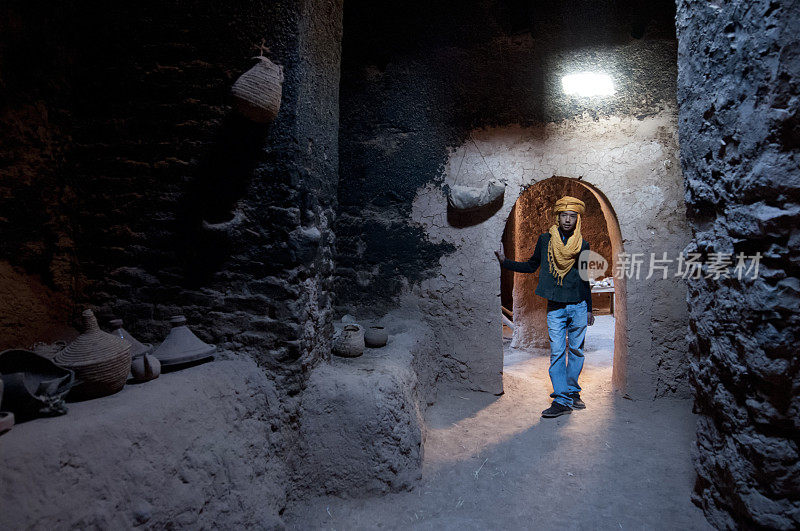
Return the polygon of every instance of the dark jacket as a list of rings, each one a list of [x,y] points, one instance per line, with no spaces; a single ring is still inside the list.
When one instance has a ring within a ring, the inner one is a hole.
[[[524,273],[533,273],[541,266],[542,268],[535,293],[548,300],[564,303],[575,303],[586,299],[587,311],[592,311],[591,290],[588,280],[581,280],[578,269],[578,259],[564,277],[562,285],[558,285],[556,277],[549,271],[549,265],[547,257],[547,251],[551,236],[548,231],[539,236],[532,256],[525,262],[518,262],[507,259],[503,261],[502,267],[511,270]],[[581,251],[589,250],[589,243],[584,239]],[[559,230],[563,240],[565,235]]]

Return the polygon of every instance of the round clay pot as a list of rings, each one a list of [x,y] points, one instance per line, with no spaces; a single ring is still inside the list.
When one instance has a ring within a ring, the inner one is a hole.
[[[370,326],[365,332],[364,340],[367,347],[374,348],[379,348],[385,346],[388,340],[388,334],[383,326]]]
[[[344,328],[339,336],[333,341],[333,353],[342,357],[357,357],[363,354],[364,346],[364,329],[360,326],[356,324],[347,324]]]
[[[156,357],[149,354],[144,354],[133,359],[131,366],[131,373],[134,381],[143,382],[155,379],[160,375],[161,369],[161,365],[159,361]]]
[[[139,357],[144,353],[149,353],[153,350],[153,346],[149,344],[144,344],[140,342],[135,338],[126,330],[123,327],[123,319],[115,319],[108,322],[113,329],[112,334],[125,340],[131,344],[131,355],[132,359]]]
[[[15,422],[15,415],[11,412],[0,412],[0,434],[1,434],[9,430],[14,426]]]
[[[0,411],[0,433],[10,430],[14,425],[15,421],[15,417],[13,413],[9,412],[4,412]],[[0,406],[2,403],[2,398],[4,386],[2,378],[0,380]]]

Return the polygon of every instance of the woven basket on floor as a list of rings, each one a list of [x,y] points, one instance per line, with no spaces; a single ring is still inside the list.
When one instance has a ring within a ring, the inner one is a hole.
[[[92,398],[116,393],[124,387],[131,367],[130,343],[118,337],[101,331],[91,310],[87,310],[83,312],[84,333],[56,355],[54,361],[63,367],[73,370],[79,383],[73,390],[74,394],[84,398]]]
[[[243,115],[254,122],[267,123],[272,121],[276,118],[281,104],[283,76],[283,67],[275,64],[265,56],[257,56],[258,63],[238,78],[231,88],[235,108]]]

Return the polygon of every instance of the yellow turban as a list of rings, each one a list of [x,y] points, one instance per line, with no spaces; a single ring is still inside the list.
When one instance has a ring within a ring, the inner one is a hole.
[[[554,210],[557,213],[564,211],[574,211],[579,214],[583,214],[585,210],[585,203],[579,199],[569,196],[564,196],[555,203]]]
[[[555,203],[554,210],[557,213],[565,211],[573,211],[577,213],[578,217],[576,225],[566,244],[562,241],[557,224],[552,225],[549,230],[551,237],[548,246],[548,256],[549,270],[555,277],[560,286],[563,282],[563,278],[573,266],[582,247],[583,242],[581,232],[581,215],[585,210],[585,203],[579,199],[569,196],[564,196]]]

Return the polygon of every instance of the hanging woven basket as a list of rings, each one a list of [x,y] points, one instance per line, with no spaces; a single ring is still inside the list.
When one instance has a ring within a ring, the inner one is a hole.
[[[284,80],[283,67],[274,63],[265,56],[257,56],[258,63],[238,78],[231,89],[235,107],[239,113],[251,120],[260,123],[269,123],[275,119],[280,108],[282,93],[282,85]]]
[[[86,310],[82,313],[84,332],[73,342],[57,354],[54,361],[61,366],[73,370],[79,382],[72,392],[83,398],[92,398],[116,393],[124,387],[131,367],[131,344],[121,338],[101,331],[92,310]]]

